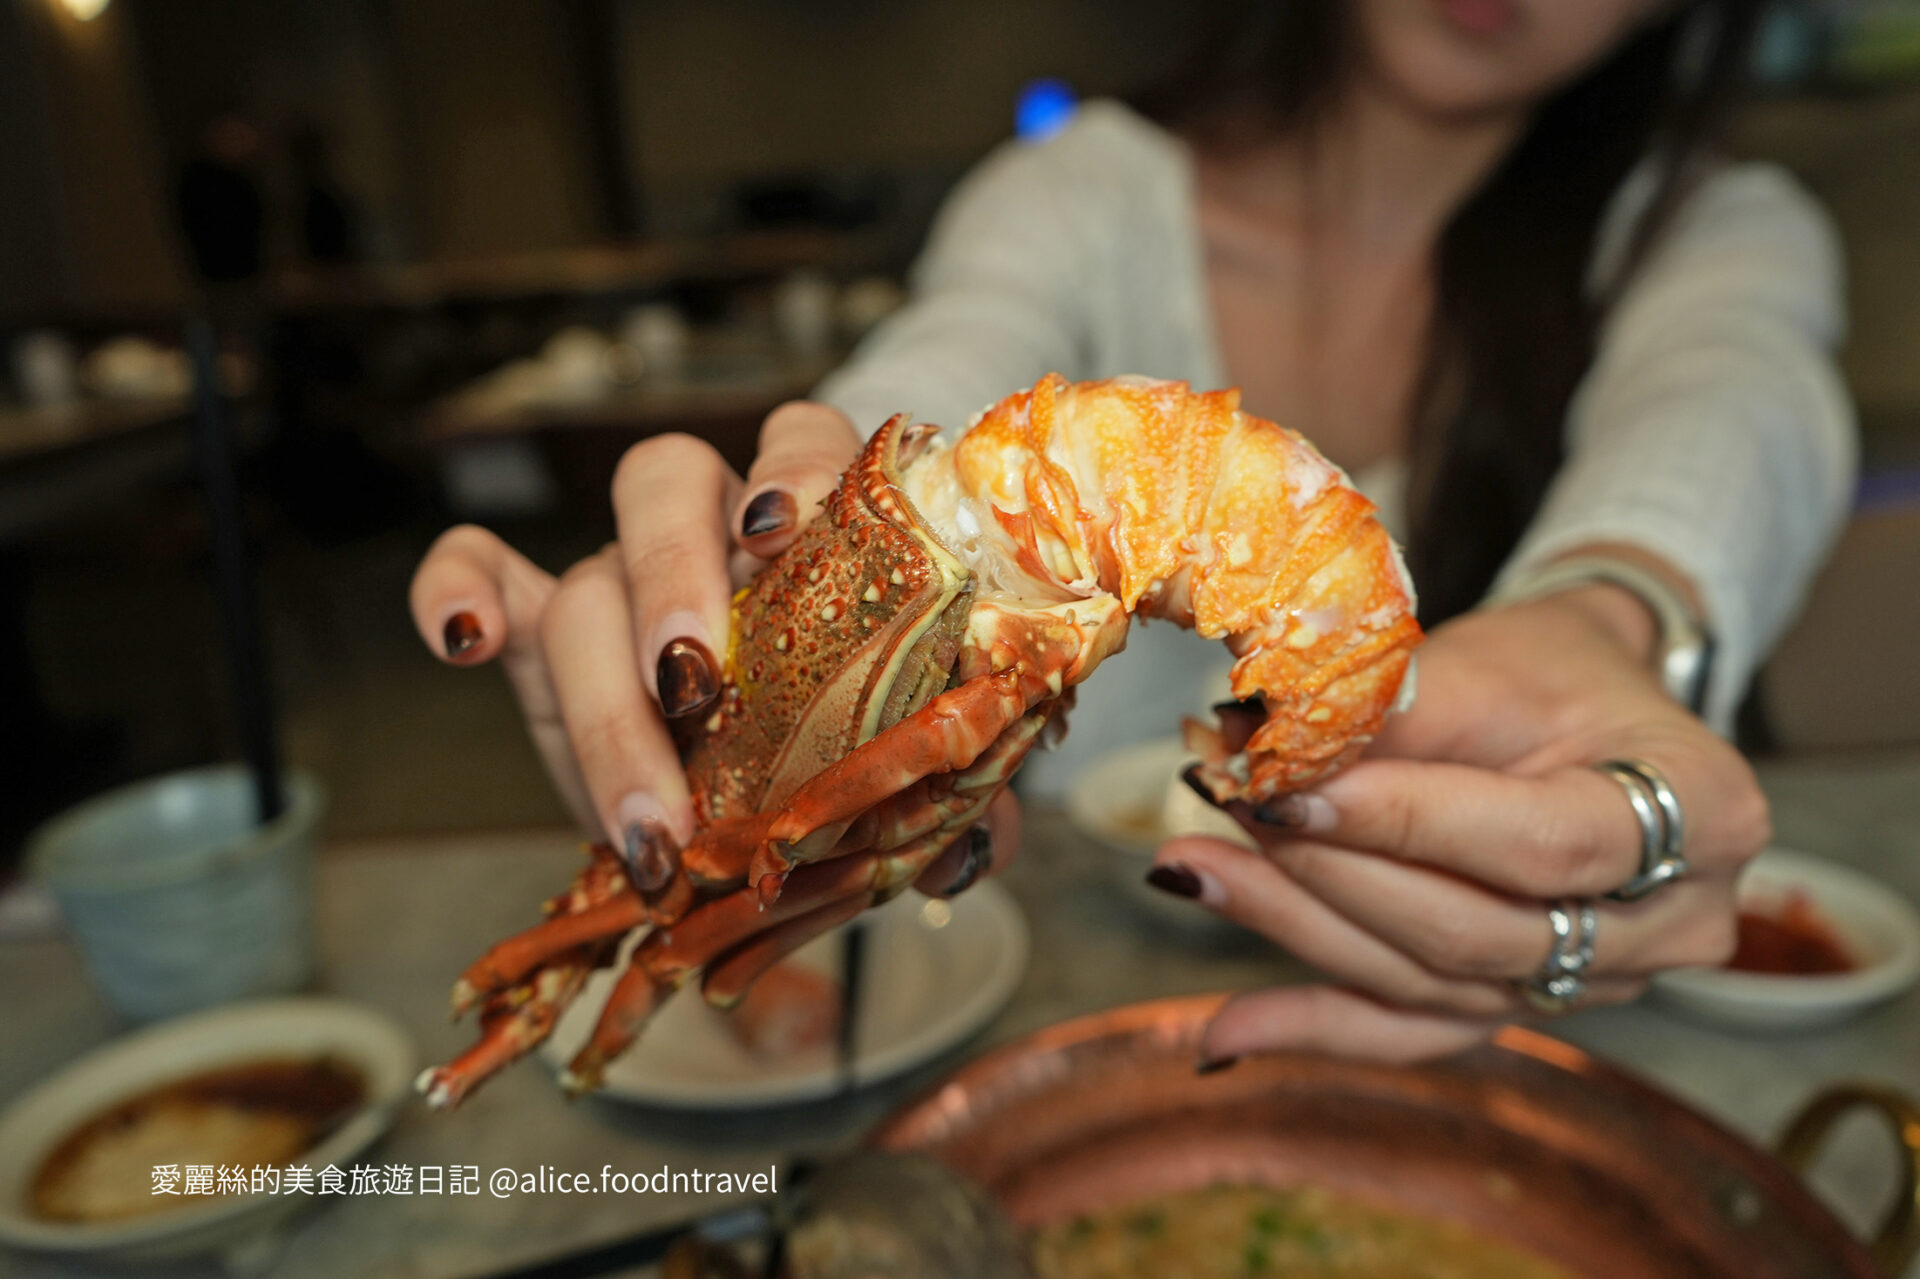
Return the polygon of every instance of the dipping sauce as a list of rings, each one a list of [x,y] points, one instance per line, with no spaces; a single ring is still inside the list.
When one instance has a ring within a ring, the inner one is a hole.
[[[1806,891],[1793,890],[1773,909],[1742,908],[1739,914],[1737,950],[1726,966],[1733,970],[1781,975],[1814,975],[1848,973],[1857,967],[1830,922],[1815,909]]]
[[[1313,1185],[1281,1190],[1253,1186],[1221,1185],[1144,1201],[1046,1227],[1035,1238],[1034,1258],[1040,1279],[1450,1279],[1574,1279],[1567,1270],[1512,1245],[1451,1222],[1377,1208]]]
[[[181,1194],[154,1194],[156,1166],[210,1165],[217,1168],[285,1165],[326,1137],[364,1102],[368,1089],[358,1070],[329,1058],[260,1059],[211,1070],[166,1084],[116,1105],[80,1125],[54,1147],[34,1175],[28,1197],[31,1212],[46,1221],[101,1222],[151,1214],[198,1203],[217,1188],[200,1187],[189,1196],[184,1178],[175,1183]]]

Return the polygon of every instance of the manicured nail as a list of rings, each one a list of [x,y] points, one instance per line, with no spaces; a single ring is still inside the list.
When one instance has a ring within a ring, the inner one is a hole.
[[[1215,879],[1180,862],[1169,862],[1154,867],[1144,876],[1148,884],[1171,895],[1194,900],[1215,909],[1223,907],[1227,900],[1225,890]]]
[[[704,645],[695,640],[683,638],[670,642],[662,652],[657,669],[657,686],[663,713],[671,719],[693,713],[710,703],[719,691],[718,673],[712,657]]]
[[[1190,899],[1198,899],[1203,891],[1203,885],[1199,876],[1189,868],[1179,863],[1171,863],[1154,867],[1146,874],[1146,882],[1156,888],[1173,895]]]
[[[1203,765],[1196,763],[1187,767],[1181,774],[1182,781],[1208,804],[1217,808],[1224,808],[1224,806],[1201,777]]]
[[[1233,1066],[1241,1059],[1237,1056],[1229,1056],[1222,1058],[1209,1058],[1203,1057],[1195,1064],[1195,1075],[1205,1076],[1221,1072]]]
[[[1238,713],[1255,714],[1264,717],[1265,713],[1264,701],[1260,696],[1242,700],[1231,699],[1213,703],[1210,709],[1217,716]]]
[[[1304,825],[1306,818],[1305,806],[1298,795],[1287,795],[1253,807],[1252,814],[1255,820],[1265,825],[1283,828],[1298,828]]]
[[[629,822],[625,827],[622,848],[623,859],[630,881],[640,893],[652,893],[665,886],[677,869],[677,850],[674,840],[662,822],[652,817]]]
[[[1309,792],[1282,796],[1252,808],[1252,815],[1257,822],[1273,827],[1314,832],[1325,832],[1334,829],[1336,814],[1331,802],[1321,795]]]
[[[797,504],[791,493],[778,489],[769,489],[750,501],[743,512],[741,532],[743,537],[756,537],[790,528],[794,524],[797,514]]]
[[[966,842],[966,849],[961,868],[953,881],[942,892],[942,896],[951,897],[964,891],[977,881],[986,868],[991,864],[992,838],[988,827],[983,823],[975,823],[963,838]]]
[[[479,644],[484,639],[479,620],[475,614],[469,611],[460,611],[446,621],[443,631],[444,648],[448,659],[458,658]]]

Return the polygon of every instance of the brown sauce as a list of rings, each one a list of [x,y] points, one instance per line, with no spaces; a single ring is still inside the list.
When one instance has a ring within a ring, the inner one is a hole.
[[[1815,909],[1805,891],[1794,891],[1774,910],[1742,909],[1739,914],[1737,950],[1726,966],[1733,970],[1780,975],[1827,975],[1851,972],[1858,966],[1849,954],[1831,923]]]
[[[54,1147],[36,1171],[28,1194],[33,1214],[47,1220],[100,1221],[143,1215],[196,1202],[186,1193],[156,1194],[153,1169],[160,1165],[279,1166],[323,1140],[362,1105],[367,1095],[366,1081],[353,1067],[325,1057],[309,1059],[260,1059],[207,1071],[162,1085],[117,1104],[81,1124]]]

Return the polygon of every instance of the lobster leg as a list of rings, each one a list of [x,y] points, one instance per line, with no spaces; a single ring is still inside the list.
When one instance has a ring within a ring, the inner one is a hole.
[[[623,934],[632,924],[618,923],[632,908],[633,899],[624,864],[610,845],[596,844],[588,847],[590,862],[578,872],[567,890],[543,903],[544,922],[494,946],[456,982],[452,996],[452,1015],[457,1019],[477,1003],[490,1000],[524,982],[541,967],[554,962],[569,949],[603,936]]]
[[[696,833],[682,854],[682,865],[696,888],[709,891],[736,887],[746,881],[751,850],[764,840],[766,831],[776,814],[770,812],[752,814],[718,821]]]
[[[968,768],[1013,724],[1035,707],[1056,700],[1125,643],[1126,612],[1112,599],[1023,608],[976,603],[954,673],[962,682],[864,743],[796,789],[753,856],[750,878],[761,887],[763,901],[778,895],[780,873],[792,865],[828,856],[858,814],[929,776]]]
[[[928,778],[921,786],[939,780],[942,793],[938,799],[923,798],[904,813],[882,818],[883,841],[894,849],[886,855],[885,882],[876,881],[875,902],[890,897],[935,861],[966,830],[985,815],[985,811],[1041,737],[1057,706],[1049,702],[1043,709],[1024,717],[1000,736],[968,769],[949,778]],[[869,903],[857,902],[850,911],[845,902],[815,911],[762,934],[706,967],[702,990],[708,1004],[726,1009],[734,1005],[761,974],[795,949],[859,913]],[[897,799],[880,807],[889,809],[900,803]]]
[[[532,972],[578,945],[622,934],[647,920],[645,907],[636,894],[626,891],[576,912],[557,916],[494,945],[456,981],[452,996],[453,1015],[457,1018],[481,1000],[523,982]]]
[[[869,905],[864,896],[855,895],[819,908],[766,931],[737,947],[705,969],[701,988],[707,1003],[718,1009],[732,1009],[745,994],[755,980],[780,961],[819,936],[858,917]]]
[[[754,882],[824,856],[859,815],[882,799],[899,793],[931,774],[966,768],[1029,708],[1030,703],[1050,694],[1045,684],[1017,668],[978,677],[935,697],[925,707],[867,741],[797,789],[753,856],[751,875]]]
[[[772,906],[762,907],[753,893],[736,892],[702,905],[670,928],[657,928],[636,946],[628,968],[616,984],[588,1041],[563,1074],[561,1084],[574,1094],[596,1087],[607,1063],[627,1048],[659,1005],[706,963],[765,932],[848,900],[863,909],[880,893],[889,893],[909,882],[945,848],[945,842],[930,837],[910,848],[888,853],[865,853],[801,867],[788,876],[788,892]]]
[[[581,1048],[558,1079],[568,1096],[578,1096],[599,1087],[607,1063],[626,1049],[661,1003],[678,988],[686,975],[662,980],[639,961],[637,954],[615,983],[586,1045]]]
[[[613,960],[618,940],[609,939],[576,948],[540,968],[529,980],[493,996],[482,1011],[480,1038],[454,1061],[422,1072],[414,1083],[432,1109],[454,1108],[478,1085],[546,1040],[565,1008],[574,1001],[592,970]]]

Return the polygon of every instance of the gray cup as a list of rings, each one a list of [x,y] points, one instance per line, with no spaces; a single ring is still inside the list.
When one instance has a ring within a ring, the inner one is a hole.
[[[169,774],[105,793],[64,812],[37,831],[29,844],[29,866],[57,900],[97,987],[129,1019],[152,1020],[247,996],[295,991],[309,983],[314,975],[313,854],[323,803],[323,787],[310,775],[295,773],[285,777],[286,808],[272,824],[258,827],[251,774],[241,766],[220,766]]]

